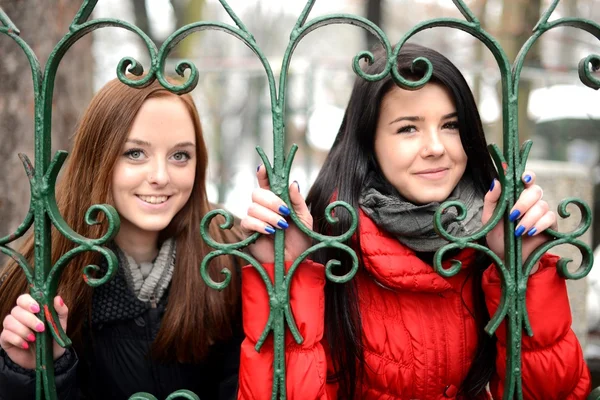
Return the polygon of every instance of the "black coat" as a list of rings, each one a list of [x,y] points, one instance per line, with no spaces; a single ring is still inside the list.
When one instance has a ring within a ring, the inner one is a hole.
[[[80,359],[71,348],[55,363],[57,388],[60,400],[110,400],[128,399],[132,394],[140,392],[150,393],[158,399],[163,399],[176,390],[187,389],[197,394],[201,400],[235,400],[237,392],[240,346],[243,339],[240,326],[235,328],[237,333],[233,339],[213,345],[204,361],[199,364],[159,363],[151,360],[148,356],[151,345],[160,327],[168,299],[166,298],[153,307],[145,302],[141,308],[131,292],[118,291],[124,284],[123,273],[117,273],[115,277],[106,284],[95,289],[90,332],[84,335],[85,343]],[[0,400],[35,400],[35,378],[34,371],[23,369],[13,363],[2,350],[0,354]],[[116,303],[137,307],[138,315],[132,318],[124,318],[120,313],[117,320],[93,317],[106,312],[106,305],[98,301],[97,291],[104,297],[112,299]]]

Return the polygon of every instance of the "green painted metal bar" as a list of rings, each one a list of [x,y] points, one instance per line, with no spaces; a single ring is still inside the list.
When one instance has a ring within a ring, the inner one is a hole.
[[[110,227],[101,239],[89,239],[77,234],[65,222],[58,211],[54,191],[57,177],[68,153],[60,151],[51,159],[51,123],[55,76],[63,57],[73,44],[92,31],[105,27],[119,27],[133,32],[141,38],[148,51],[150,66],[145,77],[138,80],[127,79],[126,72],[141,77],[144,67],[132,57],[122,58],[117,67],[117,75],[121,81],[133,87],[143,87],[158,79],[162,86],[175,93],[188,93],[198,84],[198,68],[188,60],[179,62],[174,71],[183,78],[188,70],[189,74],[184,83],[175,85],[168,82],[164,71],[168,55],[179,42],[192,33],[207,30],[219,30],[238,38],[254,52],[263,66],[269,87],[273,125],[273,155],[272,162],[259,146],[257,150],[266,168],[272,191],[283,199],[292,211],[291,220],[317,243],[296,258],[286,275],[284,263],[285,230],[277,230],[275,236],[275,278],[272,282],[263,267],[251,256],[241,250],[259,238],[258,232],[237,243],[219,243],[209,236],[208,224],[217,214],[226,217],[221,229],[230,229],[233,223],[233,216],[224,210],[213,210],[202,219],[201,236],[214,250],[202,261],[200,272],[207,285],[217,290],[223,290],[230,283],[231,271],[222,270],[222,281],[216,282],[208,275],[207,268],[212,259],[224,255],[234,255],[242,258],[256,269],[263,280],[270,302],[270,316],[256,347],[259,352],[269,334],[274,334],[274,364],[272,399],[285,399],[285,330],[289,329],[296,342],[303,343],[289,305],[289,292],[294,273],[302,261],[321,248],[334,247],[348,253],[353,261],[351,270],[344,276],[337,276],[331,271],[340,261],[330,260],[326,266],[326,277],[334,282],[342,283],[352,279],[360,264],[355,252],[346,244],[356,229],[358,222],[357,212],[345,202],[334,202],[327,208],[325,217],[330,224],[335,224],[334,209],[342,206],[352,215],[353,224],[348,231],[338,236],[327,236],[309,231],[299,220],[292,207],[287,190],[290,171],[298,147],[294,144],[287,155],[285,149],[285,110],[289,67],[295,48],[304,37],[321,27],[334,24],[350,24],[366,30],[376,36],[383,46],[387,60],[384,70],[374,75],[365,74],[360,67],[360,60],[374,61],[373,53],[366,51],[359,52],[352,61],[353,70],[360,77],[369,81],[377,81],[390,74],[395,82],[403,88],[416,90],[427,83],[432,73],[431,63],[423,57],[413,61],[426,67],[426,75],[417,82],[406,80],[396,69],[396,58],[403,44],[418,32],[437,27],[448,27],[465,31],[482,42],[494,56],[501,75],[503,118],[503,153],[494,144],[488,147],[497,168],[502,190],[499,206],[487,224],[469,237],[454,237],[444,230],[441,221],[442,211],[456,206],[460,218],[466,214],[465,206],[458,202],[445,202],[437,212],[434,221],[439,234],[450,241],[434,255],[434,268],[442,276],[451,277],[461,269],[457,261],[448,270],[441,267],[444,254],[455,249],[471,248],[489,255],[498,267],[503,287],[500,305],[485,330],[492,335],[502,322],[507,319],[509,347],[504,399],[523,398],[521,383],[521,344],[523,328],[528,335],[533,335],[525,307],[525,294],[530,271],[545,252],[558,245],[569,244],[578,248],[583,256],[582,263],[574,273],[567,269],[568,259],[560,259],[558,270],[566,279],[579,279],[587,275],[593,263],[591,248],[578,239],[591,225],[591,209],[579,199],[567,198],[559,205],[558,214],[564,218],[570,217],[565,207],[570,204],[577,206],[582,214],[580,226],[572,232],[563,233],[549,230],[554,239],[534,251],[525,262],[521,262],[521,240],[513,235],[514,227],[507,214],[523,189],[521,178],[532,143],[527,141],[519,149],[518,114],[518,86],[525,57],[540,36],[551,29],[567,26],[587,31],[600,40],[600,25],[593,21],[570,17],[547,22],[560,0],[553,0],[512,64],[496,39],[483,29],[473,13],[462,0],[452,0],[465,19],[441,18],[421,22],[408,31],[394,48],[383,31],[369,20],[355,15],[334,14],[308,19],[316,0],[308,0],[293,29],[283,59],[278,87],[270,63],[247,28],[225,0],[218,0],[236,25],[219,22],[199,21],[177,29],[158,50],[146,34],[133,25],[117,19],[99,19],[88,21],[98,0],[85,0],[74,18],[69,30],[56,46],[43,71],[31,47],[20,38],[18,29],[0,7],[0,32],[15,41],[26,54],[32,73],[35,103],[35,168],[25,155],[19,154],[30,182],[31,200],[28,213],[15,232],[0,239],[0,251],[12,258],[20,265],[31,286],[31,295],[43,306],[40,318],[50,328],[37,336],[36,399],[56,400],[56,394],[51,349],[53,338],[64,347],[71,343],[59,324],[52,303],[62,271],[73,257],[84,251],[99,252],[108,262],[108,272],[102,278],[93,278],[91,273],[99,270],[97,266],[89,265],[82,271],[88,284],[96,287],[111,278],[117,267],[116,257],[105,245],[115,237],[119,228],[118,213],[109,205],[93,205],[86,213],[86,223],[94,225],[100,212],[107,218]],[[485,247],[476,243],[502,220],[505,228],[505,254],[503,260]],[[578,67],[581,82],[594,89],[600,88],[600,79],[592,72],[600,70],[600,55],[592,54],[580,61]],[[8,244],[23,236],[33,224],[35,241],[35,268]],[[78,245],[52,265],[50,233],[51,226]],[[171,394],[167,399],[198,399],[192,392],[182,390]],[[136,400],[157,400],[151,393],[138,393],[129,398]],[[600,400],[600,387],[590,394],[589,399]]]

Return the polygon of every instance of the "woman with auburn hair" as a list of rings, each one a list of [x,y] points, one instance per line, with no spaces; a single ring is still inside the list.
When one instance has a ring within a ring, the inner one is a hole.
[[[407,79],[417,81],[425,75],[424,65],[413,60],[425,56],[432,64],[432,79],[417,91],[398,88],[389,75],[376,83],[357,78],[336,140],[305,202],[295,182],[289,188],[290,202],[299,220],[318,233],[334,236],[347,232],[353,224],[349,213],[342,207],[335,208],[336,224],[329,224],[324,217],[332,200],[343,200],[358,211],[358,228],[347,244],[355,250],[359,260],[358,273],[345,285],[325,280],[325,265],[331,260],[341,261],[331,272],[341,277],[353,266],[351,256],[338,248],[326,248],[298,266],[290,288],[290,306],[304,342],[297,344],[289,334],[286,340],[286,387],[288,400],[313,400],[356,399],[483,400],[503,398],[506,371],[507,333],[503,322],[492,338],[483,329],[499,306],[501,295],[500,276],[490,257],[467,247],[443,253],[443,269],[449,269],[453,259],[462,262],[458,274],[446,279],[432,268],[435,252],[450,243],[436,232],[432,220],[441,203],[452,200],[461,202],[467,209],[460,219],[454,207],[447,208],[441,219],[444,229],[455,237],[470,237],[489,221],[501,197],[501,188],[486,143],[476,104],[469,87],[459,70],[440,53],[418,45],[404,44],[397,58],[398,71]],[[534,336],[522,338],[522,386],[524,399],[554,400],[585,399],[592,383],[578,340],[571,328],[571,317],[565,282],[557,273],[557,257],[546,253],[531,270],[526,295],[526,306]],[[269,316],[269,301],[261,278],[254,268],[244,266],[242,284],[244,331],[240,368],[240,399],[266,399],[271,393],[273,350],[267,343],[258,354],[254,348]],[[287,267],[311,246],[311,240],[286,219],[292,210],[270,190],[266,170],[262,166],[256,171],[260,188],[253,191],[251,205],[241,225],[245,230],[264,233],[251,249],[254,257],[272,272],[274,229],[286,229],[285,258]],[[548,207],[532,172],[526,170],[522,177],[524,188],[509,216],[516,226],[513,235],[522,238],[523,260],[549,239],[543,231],[556,225],[556,215]],[[488,247],[500,260],[504,255],[504,225],[502,219],[479,244]],[[388,59],[381,51],[364,71],[371,76],[383,70]]]
[[[199,268],[201,260],[210,250],[200,236],[200,220],[212,208],[207,199],[206,184],[208,156],[197,111],[191,96],[171,94],[156,82],[142,89],[132,88],[115,79],[106,84],[91,101],[76,132],[70,159],[56,190],[57,202],[65,222],[81,235],[91,238],[101,237],[107,224],[87,225],[84,216],[90,205],[107,203],[115,207],[121,219],[120,230],[110,245],[118,256],[119,266],[114,278],[93,290],[82,279],[82,268],[94,263],[106,272],[105,259],[97,253],[85,253],[72,261],[63,273],[54,302],[61,324],[73,342],[73,348],[65,349],[54,343],[55,374],[59,399],[125,399],[137,392],[148,392],[162,399],[178,389],[189,389],[204,399],[233,399],[236,395],[240,345],[242,338],[240,322],[238,263],[233,257],[218,257],[208,268],[215,279],[224,267],[232,271],[232,283],[222,292],[210,289],[201,278]],[[0,317],[3,321],[0,343],[0,400],[34,399],[35,332],[43,332],[45,327],[35,316],[41,309],[29,294],[25,275],[13,261],[0,272]],[[53,229],[52,236],[52,262],[73,248],[73,243]],[[214,220],[208,232],[217,241],[230,242],[239,240],[237,228],[224,232]],[[33,262],[33,237],[29,237],[20,252]]]

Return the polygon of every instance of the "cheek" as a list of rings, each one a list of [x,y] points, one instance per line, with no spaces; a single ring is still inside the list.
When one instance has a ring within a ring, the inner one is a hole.
[[[386,175],[389,173],[395,175],[406,171],[414,158],[415,151],[411,147],[411,143],[403,142],[400,140],[389,140],[380,142],[376,149],[377,160],[381,169]],[[390,175],[385,177],[391,182]]]
[[[178,185],[182,191],[187,191],[191,192],[194,186],[195,182],[196,171],[196,167],[195,163],[190,165],[186,166],[186,168],[180,171],[177,176]]]
[[[113,176],[113,187],[119,187],[123,189],[133,186],[137,185],[146,178],[143,172],[139,167],[126,165],[116,165]]]

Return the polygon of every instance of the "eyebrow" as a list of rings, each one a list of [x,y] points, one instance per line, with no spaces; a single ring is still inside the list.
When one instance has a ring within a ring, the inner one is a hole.
[[[398,122],[405,121],[410,121],[414,122],[423,121],[424,119],[423,117],[415,116],[403,116],[397,118],[390,122],[390,126],[391,125]],[[453,112],[442,116],[441,120],[444,120],[456,117],[457,116],[457,112]]]
[[[137,139],[127,139],[127,141],[125,142],[136,144],[142,146],[151,147],[151,143],[149,142]],[[195,147],[195,143],[187,141],[189,142],[180,142],[173,146],[174,148],[189,147]]]

